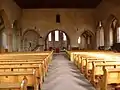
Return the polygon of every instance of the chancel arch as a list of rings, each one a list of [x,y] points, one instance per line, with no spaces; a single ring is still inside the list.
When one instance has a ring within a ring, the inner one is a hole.
[[[22,40],[23,42],[22,41],[23,47],[23,51],[32,51],[36,48],[37,48],[38,45],[39,47],[39,40],[40,36],[38,32],[32,29],[28,29],[30,30],[26,30],[23,34]]]
[[[58,48],[60,50],[68,49],[70,45],[70,41],[69,37],[66,32],[63,31],[58,29],[56,29],[51,31],[50,31],[47,35],[45,39],[45,50],[49,50]]]

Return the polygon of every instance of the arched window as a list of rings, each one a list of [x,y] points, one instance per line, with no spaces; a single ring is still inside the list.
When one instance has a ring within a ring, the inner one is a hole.
[[[45,49],[50,49],[51,51],[51,48],[58,48],[62,50],[64,48],[68,48],[68,46],[70,42],[67,34],[63,31],[57,29],[55,30],[54,30],[50,32],[49,33],[46,38],[45,41]]]
[[[51,32],[50,32],[48,36],[48,41],[52,41]]]
[[[66,35],[65,34],[64,32],[63,35],[63,41],[66,41],[67,39]]]
[[[54,39],[53,40],[55,40],[55,41],[60,41],[60,40],[67,41],[67,37],[65,33],[58,30],[55,31],[53,31],[48,34],[48,41],[52,41],[52,39],[54,37]],[[56,33],[54,34],[54,33]],[[53,36],[54,35],[54,36]]]
[[[102,26],[102,22],[100,20],[98,27],[97,32],[96,36],[97,34],[96,39],[97,37],[97,46],[99,47],[100,46],[104,46],[104,30]]]
[[[118,27],[117,30],[117,43],[120,43],[120,27]]]
[[[8,48],[7,45],[7,36],[5,32],[3,32],[2,35],[3,40],[2,41],[3,46],[6,50]]]
[[[113,44],[113,30],[114,29],[110,28],[110,34],[109,32],[110,36],[110,46],[114,45]]]
[[[81,37],[79,37],[78,40],[78,44],[82,43],[81,42]]]
[[[88,39],[87,44],[90,44],[90,37],[88,37],[87,41]]]
[[[102,27],[100,30],[100,46],[104,46],[104,29]]]
[[[120,43],[120,27],[118,27],[118,20],[115,18],[112,22],[110,30],[110,43],[111,47],[114,43]]]
[[[59,41],[59,31],[55,31],[55,41]]]

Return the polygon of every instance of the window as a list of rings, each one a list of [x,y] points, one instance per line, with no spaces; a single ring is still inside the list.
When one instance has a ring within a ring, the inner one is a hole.
[[[110,28],[110,46],[114,45],[113,44],[113,30],[114,29]]]
[[[65,33],[63,33],[63,41],[66,41],[67,39]]]
[[[91,38],[89,36],[87,40],[89,41],[87,41],[88,43],[89,44],[90,44],[90,40]]]
[[[48,40],[49,41],[51,41],[51,33],[49,33]]]
[[[82,43],[81,42],[81,37],[79,37],[78,40],[78,44]]]
[[[102,25],[102,21],[99,21],[99,23],[97,31],[97,46],[99,47],[100,46],[104,46],[104,30]]]
[[[7,36],[4,31],[2,34],[2,43],[4,48],[7,49],[8,48],[7,45]]]
[[[60,23],[60,15],[58,13],[56,16],[56,23]]]
[[[100,20],[99,25],[99,27],[102,27],[102,22]]]
[[[59,31],[55,31],[55,41],[59,41]]]
[[[118,27],[117,30],[117,43],[120,43],[120,27]]]
[[[102,27],[99,32],[100,34],[99,33],[100,37],[99,35],[100,39],[100,46],[104,46],[104,29]]]

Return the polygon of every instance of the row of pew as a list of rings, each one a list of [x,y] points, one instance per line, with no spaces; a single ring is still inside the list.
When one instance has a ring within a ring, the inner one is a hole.
[[[81,72],[91,83],[96,89],[97,90],[120,90],[120,53],[115,53],[111,51],[101,51],[96,50],[92,51],[66,51],[66,53],[68,57],[78,68]]]
[[[46,76],[48,71],[48,67],[51,62],[53,54],[53,51],[46,51],[42,52],[22,52],[12,53],[8,53],[0,54],[0,90],[29,90],[29,88],[30,88],[34,90],[41,90],[42,85],[44,81],[45,77]]]

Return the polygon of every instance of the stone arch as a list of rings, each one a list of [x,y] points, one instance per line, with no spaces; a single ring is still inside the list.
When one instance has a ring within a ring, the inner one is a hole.
[[[4,22],[5,28],[11,28],[11,25],[8,17],[5,11],[4,10],[3,8],[1,11],[0,9],[0,14],[2,17]]]
[[[86,33],[90,35],[90,36],[94,36],[95,35],[94,32],[93,32],[90,30],[85,30],[80,34],[83,35],[81,34]]]
[[[116,43],[117,39],[116,40],[117,36],[116,37],[117,33],[116,31],[118,30],[116,30],[119,24],[119,21],[115,15],[111,14],[112,15],[109,15],[104,26],[104,39],[105,49],[109,49],[111,46],[110,41],[111,43],[110,38],[110,34],[112,31],[113,39],[113,44]],[[115,28],[111,27],[114,20],[117,20],[117,24],[116,24]]]
[[[38,32],[33,29],[26,29],[23,33],[22,37],[24,38],[25,34],[29,32],[31,32],[35,33],[39,36],[40,36]]]
[[[46,40],[48,35],[49,35],[50,32],[54,31],[59,30],[65,33],[66,34],[68,39],[70,40],[69,36],[68,35],[64,30],[58,29],[55,29],[51,30],[46,34],[45,39]]]
[[[51,30],[46,34],[45,39],[45,49],[49,49],[47,47],[47,42],[48,36],[50,32],[53,32],[57,30],[57,31],[61,31],[61,32],[65,33],[65,34],[67,38],[67,49],[70,48],[70,38],[67,33],[63,30],[59,29],[55,29]]]
[[[94,44],[94,40],[95,34],[90,30],[85,30],[81,33],[80,37],[81,35],[81,46],[82,44],[81,48],[84,49],[94,49],[94,45],[92,44]]]
[[[38,32],[33,29],[29,29],[25,31],[22,36],[22,40],[23,50],[28,51],[34,50],[34,48],[37,48],[35,47],[39,45],[39,40],[40,36]]]

